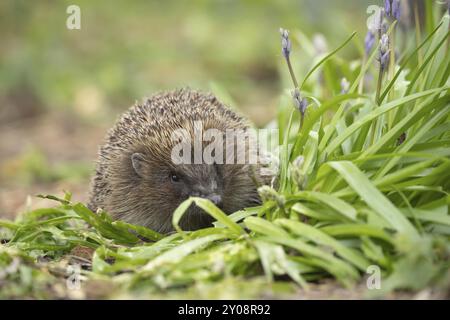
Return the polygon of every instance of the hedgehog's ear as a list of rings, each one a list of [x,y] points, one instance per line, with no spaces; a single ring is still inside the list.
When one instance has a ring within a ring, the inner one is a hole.
[[[141,153],[133,153],[131,157],[131,160],[133,168],[138,176],[143,177],[144,175],[143,169],[145,160],[144,155]]]

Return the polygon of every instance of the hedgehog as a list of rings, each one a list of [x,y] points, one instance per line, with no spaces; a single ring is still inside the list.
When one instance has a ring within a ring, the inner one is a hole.
[[[192,141],[195,139],[196,125],[201,124],[203,132],[213,128],[223,136],[229,129],[247,133],[250,127],[247,121],[220,102],[214,95],[185,88],[176,90],[158,93],[147,99],[142,103],[137,103],[125,112],[108,132],[104,142],[99,149],[95,172],[91,184],[88,207],[95,212],[100,209],[106,211],[115,219],[146,227],[161,233],[169,233],[173,231],[172,218],[173,212],[182,202],[190,197],[200,197],[210,200],[227,215],[247,207],[251,207],[260,204],[257,188],[262,179],[258,165],[245,162],[231,161],[195,161],[191,152],[186,152],[189,161],[174,161],[173,153],[176,146],[180,146],[181,141]],[[193,203],[180,220],[180,227],[184,230],[195,230],[213,225],[213,219]],[[225,146],[227,156],[232,149],[231,159],[235,161],[240,153],[234,146]],[[186,140],[178,134],[174,140],[174,132],[184,132]],[[202,140],[202,147],[208,144]],[[187,145],[191,151],[193,146]]]

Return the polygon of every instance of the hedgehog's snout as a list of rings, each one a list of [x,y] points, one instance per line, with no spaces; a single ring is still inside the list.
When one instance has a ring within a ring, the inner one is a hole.
[[[214,203],[216,206],[221,207],[222,203],[222,197],[220,194],[216,193],[203,192],[193,191],[190,195],[190,196],[203,198],[206,199],[207,199]]]
[[[207,197],[206,198],[210,200],[212,202],[217,206],[221,206],[222,202],[222,198],[221,196],[216,194],[212,194]]]
[[[222,196],[218,190],[216,184],[213,184],[210,186],[205,187],[204,185],[200,184],[195,186],[194,186],[191,191],[190,196],[198,197],[207,199],[214,203],[216,206],[221,207],[222,203]]]
[[[222,196],[218,194],[211,194],[209,195],[203,197],[201,197],[209,200],[217,206],[220,207],[222,204]]]

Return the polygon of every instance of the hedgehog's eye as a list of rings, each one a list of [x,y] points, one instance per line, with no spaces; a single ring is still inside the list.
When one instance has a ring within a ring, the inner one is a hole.
[[[174,182],[179,182],[180,180],[180,178],[177,174],[171,173],[170,176],[171,181]]]

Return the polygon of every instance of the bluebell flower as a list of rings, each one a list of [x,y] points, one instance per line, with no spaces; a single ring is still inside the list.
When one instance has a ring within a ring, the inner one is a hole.
[[[304,161],[304,157],[301,155],[295,159],[292,163],[291,170],[291,175],[293,180],[297,185],[300,189],[303,189],[305,182],[305,175],[303,171],[302,173],[302,168]]]
[[[282,208],[285,206],[286,200],[284,196],[277,193],[277,191],[270,187],[266,185],[259,187],[258,190],[257,190],[260,196],[263,201],[272,201],[276,202],[279,207]]]
[[[391,0],[385,0],[384,5],[384,9],[386,16],[391,16]]]
[[[300,112],[303,116],[305,114],[307,106],[307,101],[306,99],[301,97],[300,92],[297,87],[293,92],[292,94],[294,101],[294,103],[296,107]]]
[[[382,71],[386,70],[387,64],[388,66],[390,56],[389,51],[388,51],[383,54],[380,55],[380,63],[381,69]]]
[[[392,5],[392,17],[393,15],[394,19],[399,20],[400,18],[401,11],[400,6],[400,0],[393,0]]]
[[[365,46],[365,51],[366,55],[370,55],[369,54],[372,49],[375,42],[375,35],[373,31],[372,30],[368,30],[367,34],[366,34],[364,42]]]
[[[389,28],[389,23],[385,20],[384,20],[381,26],[381,32],[382,34],[387,33],[387,32]]]
[[[291,42],[289,38],[289,31],[281,28],[279,30],[281,35],[282,41],[282,53],[285,58],[288,59],[291,52]]]
[[[379,56],[379,60],[381,68],[381,72],[382,71],[386,70],[386,68],[389,62],[389,38],[387,34],[383,34],[380,40]]]
[[[306,110],[308,102],[307,102],[306,98],[304,98],[301,100],[300,107],[300,111],[303,116],[305,115]]]

